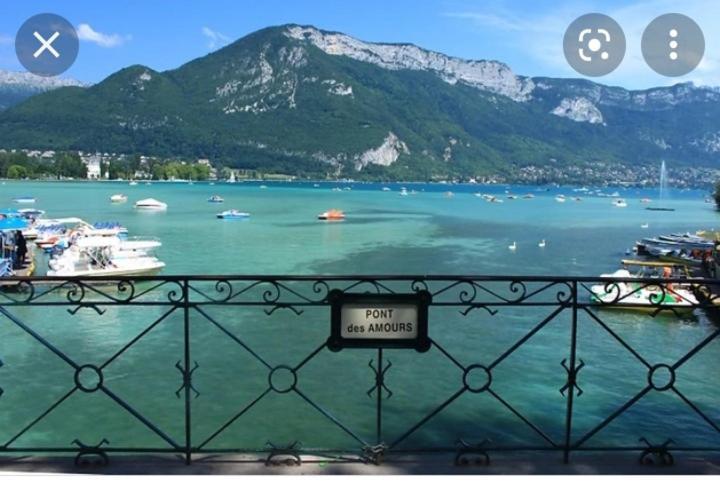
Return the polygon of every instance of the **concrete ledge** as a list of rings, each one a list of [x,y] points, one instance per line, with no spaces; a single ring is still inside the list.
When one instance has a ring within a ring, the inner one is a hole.
[[[638,454],[593,454],[589,453],[573,454],[569,464],[563,464],[561,454],[514,453],[510,454],[491,454],[490,466],[455,466],[454,455],[411,455],[389,459],[378,465],[355,462],[329,462],[313,456],[304,457],[301,465],[289,465],[267,466],[258,460],[257,455],[224,455],[196,456],[191,465],[186,465],[180,456],[163,456],[111,455],[108,466],[89,465],[76,467],[73,457],[0,457],[0,475],[17,474],[47,474],[56,473],[79,474],[135,474],[226,475],[248,474],[259,475],[344,475],[463,474],[534,474],[601,475],[624,474],[651,475],[676,474],[720,474],[720,455],[675,454],[675,464],[671,466],[643,465],[638,462]]]

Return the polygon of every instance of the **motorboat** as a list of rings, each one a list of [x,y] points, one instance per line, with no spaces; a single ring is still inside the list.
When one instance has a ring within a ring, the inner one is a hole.
[[[562,203],[563,203],[566,201],[566,197],[564,195],[560,194],[555,197],[555,201]]]
[[[392,190],[388,187],[386,186],[382,188],[382,191],[388,192]]]
[[[318,219],[326,221],[342,221],[345,219],[345,215],[343,211],[334,209],[332,209],[318,215]]]
[[[616,207],[620,208],[624,208],[627,207],[627,204],[625,200],[621,198],[620,198],[613,200],[613,205]]]
[[[617,279],[624,279],[624,281],[609,280],[605,283],[591,286],[591,303],[608,308],[632,310],[645,310],[672,309],[676,311],[691,311],[699,304],[690,284],[681,284],[666,282],[662,282],[662,278],[676,278],[687,277],[688,272],[685,266],[678,264],[659,262],[648,262],[637,260],[622,260],[624,268],[609,274],[602,274],[600,278]],[[657,278],[659,282],[632,282],[633,278]],[[632,274],[627,268],[633,266],[641,268],[640,273]],[[658,269],[662,270],[662,276],[647,272]]]
[[[406,188],[404,187],[402,187],[399,193],[402,196],[407,196],[409,194]]]
[[[17,210],[20,215],[27,219],[34,219],[39,217],[47,213],[43,210],[33,208],[24,208]]]
[[[17,197],[12,200],[14,203],[21,204],[32,204],[36,202],[36,198],[28,196],[20,196],[22,197]]]
[[[218,195],[212,195],[208,200],[208,202],[213,203],[223,203],[224,201],[224,199]]]
[[[134,206],[136,209],[148,211],[165,211],[167,208],[167,204],[157,200],[153,198],[149,198],[137,201]]]
[[[135,180],[129,182],[129,186],[136,186],[138,185],[137,181],[133,181]]]
[[[131,240],[125,241],[115,237],[83,237],[74,242],[69,248],[50,260],[47,275],[67,277],[72,276],[89,277],[112,276],[131,276],[156,274],[165,267],[165,263],[150,254],[152,250],[162,245],[158,240]]]
[[[126,238],[129,230],[117,222],[99,222],[92,225],[77,217],[53,219],[38,219],[29,229],[22,231],[26,239],[35,241],[37,247],[50,252],[55,246],[66,247],[81,237],[111,237]]]
[[[113,203],[125,203],[128,199],[126,195],[122,194],[115,194],[110,197],[110,201]]]
[[[220,219],[246,219],[250,217],[250,214],[246,212],[241,212],[235,209],[230,209],[232,210],[227,210],[217,214],[216,217]]]

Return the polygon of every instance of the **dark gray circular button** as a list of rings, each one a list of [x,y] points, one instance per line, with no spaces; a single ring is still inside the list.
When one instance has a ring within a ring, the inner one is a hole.
[[[48,13],[36,15],[28,19],[18,30],[15,41],[15,50],[20,63],[29,71],[34,74],[47,77],[59,75],[68,69],[74,62],[77,56],[79,48],[79,42],[77,34],[72,24],[59,15]]]
[[[567,29],[563,41],[564,56],[572,68],[582,75],[597,77],[608,74],[617,68],[624,58],[626,47],[626,41],[624,33],[618,23],[607,15],[596,13],[590,13],[582,16],[573,21]]]
[[[697,23],[685,15],[674,13],[660,15],[650,23],[643,33],[641,44],[642,54],[647,64],[657,73],[665,76],[674,77],[686,75],[697,67],[703,57],[705,49],[705,41],[703,33]]]

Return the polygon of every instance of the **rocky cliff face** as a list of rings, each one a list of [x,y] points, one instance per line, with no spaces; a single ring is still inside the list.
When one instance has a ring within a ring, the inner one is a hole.
[[[520,102],[529,100],[534,87],[532,79],[517,77],[506,64],[494,61],[468,61],[425,50],[413,45],[405,44],[385,44],[364,42],[343,34],[323,31],[312,27],[291,26],[287,28],[286,35],[294,39],[308,42],[330,55],[345,56],[359,61],[371,63],[385,69],[396,70],[404,69],[430,71],[436,73],[441,79],[450,84],[461,82],[476,88],[503,95]]]
[[[0,110],[5,109],[33,95],[62,87],[71,86],[82,86],[85,85],[75,79],[52,77],[44,77],[35,75],[28,72],[19,72],[0,70]]]

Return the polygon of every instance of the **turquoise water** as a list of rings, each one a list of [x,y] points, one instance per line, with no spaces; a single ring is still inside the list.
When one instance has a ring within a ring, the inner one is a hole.
[[[163,274],[400,274],[595,275],[612,272],[638,238],[670,232],[717,228],[718,215],[699,191],[670,191],[667,202],[676,212],[648,212],[638,199],[657,196],[656,190],[618,190],[628,203],[628,208],[613,208],[610,198],[586,196],[566,188],[486,186],[405,185],[417,195],[398,196],[399,184],[386,193],[380,184],[350,184],[352,191],[332,191],[333,184],[266,183],[221,184],[199,184],[54,183],[7,182],[0,187],[0,201],[29,194],[50,217],[78,216],[88,221],[117,220],[134,235],[158,237],[164,244],[157,254],[168,265]],[[267,388],[267,369],[198,313],[191,314],[192,358],[200,364],[193,378],[201,396],[193,401],[193,443],[197,445]],[[182,356],[182,313],[169,317],[104,370],[106,385],[181,444],[184,403],[174,395],[182,380],[174,365]],[[559,393],[566,375],[559,362],[568,355],[570,313],[562,313],[493,371],[493,390],[556,441],[562,443],[566,401]],[[4,318],[0,322],[0,388],[0,445],[8,440],[72,387],[73,369]],[[102,317],[87,309],[70,316],[63,308],[13,308],[8,310],[80,363],[100,364],[164,312],[160,307],[111,307]],[[578,438],[645,386],[648,371],[586,314],[579,315],[579,356],[586,364],[579,377],[584,394],[578,398],[573,436]],[[262,447],[268,440],[281,445],[299,439],[305,447],[357,447],[359,443],[332,424],[297,394],[270,393],[207,447]],[[375,442],[374,401],[365,394],[375,381],[367,362],[378,355],[372,350],[350,350],[334,353],[323,350],[301,370],[297,387],[365,440]],[[76,437],[90,445],[106,437],[114,447],[146,444],[160,447],[165,443],[105,395],[76,392],[13,444],[65,446]],[[383,440],[391,442],[459,389],[463,373],[436,349],[424,354],[397,350],[384,353],[393,364],[385,379],[393,394],[385,403]],[[430,336],[463,364],[489,364],[550,313],[552,308],[505,308],[493,317],[480,309],[463,318],[454,307],[431,309]],[[296,364],[327,339],[330,318],[325,308],[309,308],[299,317],[283,309],[268,317],[259,309],[210,308],[206,310],[272,365]],[[458,436],[473,442],[489,437],[495,445],[547,444],[491,395],[465,393],[401,444],[401,448],[425,445],[453,446]],[[642,435],[656,442],[671,437],[680,445],[718,445],[718,434],[670,392],[652,392],[587,443],[591,445],[616,444],[635,445]],[[652,363],[672,363],[718,328],[700,312],[681,320],[601,311],[601,318]],[[720,385],[716,383],[720,346],[715,340],[679,370],[677,387],[714,420],[720,420]],[[166,213],[134,212],[132,202],[150,196],[169,204]],[[534,193],[535,199],[488,203],[473,195],[477,192],[504,195],[507,189],[515,194]],[[319,223],[315,215],[331,208],[344,209],[348,219],[341,223]],[[216,212],[232,208],[252,213],[249,221],[216,220]],[[111,205],[108,196],[121,192],[130,197],[127,204]],[[205,201],[213,193],[226,198],[223,205]],[[557,192],[570,197],[564,205],[553,200]],[[517,251],[506,248],[516,241]]]

